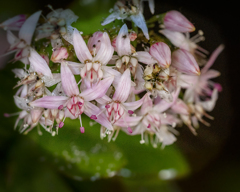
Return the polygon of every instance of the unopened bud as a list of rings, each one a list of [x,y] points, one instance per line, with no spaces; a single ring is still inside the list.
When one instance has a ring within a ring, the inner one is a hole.
[[[60,47],[62,48],[57,49],[54,51],[53,52],[51,57],[51,61],[55,62],[53,63],[57,63],[59,62],[63,59],[67,59],[69,55],[66,48],[64,47]]]

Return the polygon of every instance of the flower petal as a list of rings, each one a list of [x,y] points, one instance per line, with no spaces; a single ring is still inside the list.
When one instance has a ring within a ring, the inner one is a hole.
[[[141,109],[141,114],[144,115],[145,114],[152,109],[153,106],[152,99],[151,99],[149,94],[145,96]]]
[[[31,48],[30,53],[29,62],[30,60],[30,65],[34,71],[40,74],[43,74],[45,76],[52,77],[52,74],[50,69],[47,63],[35,50]]]
[[[139,10],[139,13],[137,14],[131,15],[130,17],[135,24],[142,30],[146,38],[149,39],[148,29],[143,15]]]
[[[164,68],[168,68],[170,66],[171,62],[171,51],[168,45],[162,42],[157,42],[159,43],[156,43],[151,46],[149,51],[151,55],[152,56],[157,60],[160,67]]]
[[[105,31],[102,36],[101,41],[100,47],[98,51],[96,56],[94,57],[94,61],[99,61],[101,64],[106,65],[111,59],[113,55],[114,49],[111,44],[110,38],[109,37],[107,33]]]
[[[76,54],[79,60],[83,63],[87,60],[91,61],[92,60],[92,56],[85,42],[77,29],[74,29],[73,34],[73,44],[75,51]]]
[[[74,75],[79,75],[80,73],[80,69],[84,67],[86,65],[84,64],[78,63],[70,61],[66,61],[68,64],[68,66]]]
[[[172,53],[172,64],[171,66],[175,68],[180,72],[187,73],[185,74],[192,75],[200,75],[200,70],[198,65],[195,59],[191,53],[187,51],[182,49],[178,49]]]
[[[59,109],[57,108],[61,105],[64,105],[67,101],[70,98],[63,96],[45,96],[41,98],[36,100],[29,103],[31,105],[29,106],[36,107],[52,109]]]
[[[130,127],[138,125],[140,121],[142,118],[142,116],[131,117],[126,115],[124,116],[118,120],[118,121],[114,123],[114,125],[122,127],[127,127],[131,126]]]
[[[61,72],[62,86],[63,88],[65,93],[70,97],[76,95],[74,96],[79,95],[79,89],[74,76],[71,71],[69,67],[68,66],[67,62],[63,61],[61,63]]]
[[[39,11],[35,13],[30,16],[24,23],[21,28],[19,32],[19,38],[25,40],[25,41],[29,46],[31,43],[32,37],[34,33],[37,23],[41,14],[41,11]]]
[[[165,28],[173,31],[184,32],[193,32],[195,29],[194,25],[184,16],[179,12],[174,10],[168,12],[167,13],[164,18],[164,24]]]
[[[132,110],[133,111],[140,107],[143,103],[145,98],[149,96],[149,93],[146,93],[140,100],[132,102],[127,103],[123,103],[123,104],[127,110]]]
[[[108,17],[100,24],[104,26],[105,25],[110,23],[116,19],[119,18],[119,13],[118,12],[114,12],[108,16]]]
[[[93,87],[83,91],[80,95],[80,96],[84,98],[84,101],[91,101],[101,97],[105,94],[112,83],[114,78],[115,77],[109,77],[105,79],[100,81],[97,85]]]
[[[154,64],[158,62],[154,59],[153,58],[148,52],[144,51],[138,51],[137,54],[137,58],[139,62],[150,65],[150,64]]]
[[[84,112],[87,116],[91,117],[92,115],[100,113],[100,110],[98,107],[89,102],[85,102],[84,105]],[[94,120],[103,126],[110,130],[113,130],[113,128],[111,124],[107,118],[105,114],[106,113],[101,113],[102,114],[98,115],[96,120]]]
[[[131,53],[130,39],[128,33],[128,29],[126,24],[124,24],[121,28],[118,35],[116,39],[116,50],[119,56],[128,55],[132,54]]]
[[[212,54],[209,59],[205,66],[202,68],[201,72],[203,73],[207,72],[207,71],[212,65],[219,55],[223,50],[224,49],[224,45],[222,43]]]
[[[130,71],[128,68],[123,74],[120,79],[117,88],[116,86],[116,90],[113,96],[113,100],[118,101],[124,103],[127,99],[130,93],[131,87],[131,76]]]

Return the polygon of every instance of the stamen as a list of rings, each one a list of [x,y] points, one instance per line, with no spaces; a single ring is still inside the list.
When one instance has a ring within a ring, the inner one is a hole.
[[[84,133],[85,131],[84,127],[82,126],[82,122],[81,115],[79,115],[80,125],[81,125],[80,130],[81,133]]]
[[[80,127],[80,132],[82,133],[86,132],[85,131],[84,127]]]
[[[130,134],[133,132],[131,128],[132,127],[128,127],[127,129]]]
[[[78,85],[82,82],[82,78],[77,84]]]
[[[61,128],[64,126],[64,122],[60,122],[58,127]]]
[[[134,112],[132,110],[128,110],[128,112],[131,116]]]
[[[90,119],[95,120],[97,119],[97,116],[96,115],[92,115],[90,118]]]
[[[143,138],[143,133],[142,131],[141,136],[140,144],[144,144],[145,142],[145,140]]]
[[[19,113],[21,112],[17,112],[15,113],[10,114],[8,113],[4,113],[4,117],[8,117],[6,118],[13,116],[21,114]]]
[[[96,120],[98,116],[106,110],[107,109],[102,109],[97,115],[93,115],[89,118],[95,120]],[[105,105],[105,107],[106,107],[106,106]]]
[[[110,105],[108,103],[105,107],[106,109],[110,108]]]
[[[63,105],[61,105],[57,108],[60,110],[64,109],[63,108]]]

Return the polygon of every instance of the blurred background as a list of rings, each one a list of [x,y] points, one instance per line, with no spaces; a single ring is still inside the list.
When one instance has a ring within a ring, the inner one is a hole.
[[[214,80],[223,86],[223,90],[220,94],[216,107],[210,115],[214,116],[215,120],[211,122],[211,127],[200,126],[197,137],[193,136],[186,127],[178,128],[180,134],[176,143],[163,149],[155,149],[148,145],[139,145],[140,136],[130,137],[121,132],[115,142],[108,143],[106,139],[100,140],[99,126],[85,119],[86,133],[80,135],[78,121],[66,121],[64,128],[60,130],[59,135],[54,137],[45,132],[39,137],[36,128],[27,135],[21,135],[13,129],[16,117],[4,118],[3,113],[13,113],[19,110],[14,104],[13,97],[16,91],[11,88],[17,83],[11,70],[17,67],[17,63],[7,63],[12,57],[4,57],[0,58],[0,173],[0,191],[26,192],[31,191],[61,191],[65,192],[80,191],[127,191],[200,192],[226,192],[238,192],[240,187],[239,118],[239,53],[239,23],[239,18],[236,5],[230,1],[222,3],[212,4],[205,0],[197,2],[188,0],[163,0],[159,1],[155,0],[156,8],[154,13],[158,14],[174,9],[180,11],[193,23],[198,30],[203,30],[206,40],[199,44],[211,53],[219,44],[225,44],[225,49],[212,67],[221,72],[221,76]],[[90,33],[103,28],[100,24],[104,17],[108,16],[108,11],[113,5],[115,1],[109,0],[72,0],[68,1],[46,0],[37,1],[25,0],[0,1],[0,22],[19,14],[31,14],[41,9],[45,15],[49,11],[46,5],[50,4],[55,8],[71,8],[80,19],[73,25],[85,33]],[[5,31],[0,28],[0,54],[4,53],[8,48]],[[147,3],[144,10],[146,20],[151,17]]]

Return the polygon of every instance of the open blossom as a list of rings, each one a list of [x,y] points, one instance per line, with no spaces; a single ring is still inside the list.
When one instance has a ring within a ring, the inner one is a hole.
[[[104,77],[105,73],[107,73],[113,71],[107,67],[106,66],[106,65],[112,57],[114,49],[111,45],[111,42],[107,33],[105,32],[100,35],[99,33],[95,34],[93,34],[92,40],[89,40],[88,47],[85,43],[82,37],[76,28],[73,33],[73,45],[77,56],[81,64],[76,64],[71,66],[75,67],[80,68],[80,74],[83,80],[91,83],[95,83],[99,81],[100,79]],[[96,44],[100,42],[100,46]],[[97,43],[92,43],[92,42],[96,42]]]
[[[51,43],[53,48],[60,48],[63,44],[61,37],[62,39],[62,37],[68,41],[69,39],[72,35],[72,30],[70,29],[69,28],[73,22],[76,22],[78,18],[70,9],[58,9],[54,10],[50,5],[49,8],[53,10],[46,17],[46,22],[42,24],[36,29],[37,33],[35,40],[38,40],[44,38],[49,38],[51,39]]]
[[[8,30],[7,33],[7,39],[10,45],[9,51],[7,54],[14,52],[16,52],[14,60],[15,61],[21,60],[24,64],[29,64],[28,56],[29,56],[30,51],[30,47],[32,39],[38,20],[41,13],[41,11],[38,11],[32,15],[26,20],[22,26],[19,31],[18,37],[15,36],[12,32]]]
[[[109,121],[113,124],[115,124],[119,119],[124,118],[125,114],[129,113],[133,113],[133,111],[140,107],[142,104],[144,97],[141,99],[137,101],[131,102],[126,102],[126,101],[129,96],[131,88],[131,83],[130,72],[128,68],[123,74],[120,79],[119,81],[119,85],[114,89],[116,89],[114,94],[112,98],[111,98],[106,95],[101,98],[97,99],[97,102],[105,107],[102,112],[106,111],[106,115]],[[95,114],[97,115],[92,116],[93,119],[97,119],[99,114]],[[124,124],[128,127],[127,123]]]
[[[67,96],[46,96],[34,101],[29,104],[34,107],[39,107],[53,109],[57,109],[62,107],[66,107],[71,114],[76,118],[80,118],[81,127],[83,127],[81,120],[81,114],[84,113],[89,116],[98,111],[99,111],[98,107],[89,102],[103,96],[113,81],[113,77],[106,78],[106,79],[101,81],[99,84],[94,87],[81,92],[79,92],[79,89],[75,79],[69,67],[67,62],[63,61],[61,65],[61,76],[63,89]],[[96,121],[102,124],[106,127],[111,130],[112,128],[111,124],[107,120],[104,114],[102,113]]]

